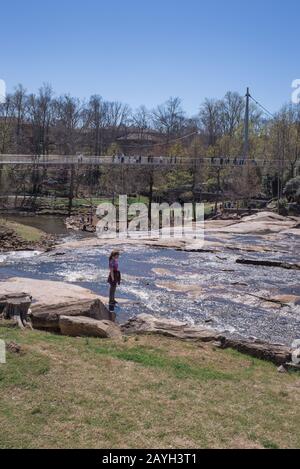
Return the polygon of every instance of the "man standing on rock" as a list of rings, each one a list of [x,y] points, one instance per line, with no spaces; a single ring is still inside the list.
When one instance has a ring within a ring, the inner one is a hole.
[[[110,284],[109,297],[109,310],[114,312],[114,308],[117,303],[115,299],[115,295],[117,284],[120,285],[121,279],[121,275],[119,269],[118,262],[120,253],[118,252],[120,251],[113,250],[110,255],[109,258],[109,270],[108,283]]]

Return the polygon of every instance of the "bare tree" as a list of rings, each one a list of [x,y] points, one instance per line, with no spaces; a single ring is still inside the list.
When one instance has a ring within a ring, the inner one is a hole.
[[[109,137],[108,145],[115,142],[116,137],[122,132],[126,131],[127,126],[129,125],[131,114],[131,110],[129,106],[117,101],[112,102],[105,102],[106,112],[105,111],[106,120],[105,125],[106,123],[107,130]]]
[[[181,105],[181,100],[177,97],[173,98],[171,97],[167,102],[159,106],[152,111],[152,118],[153,124],[155,129],[162,133],[166,135],[166,143],[169,143],[170,138],[177,136],[184,128],[185,121],[185,117],[184,112]]]
[[[244,99],[237,93],[228,91],[225,96],[219,103],[220,109],[220,122],[222,133],[228,135],[232,137],[238,126],[239,126],[243,119],[244,107],[245,109]]]
[[[72,97],[69,95],[60,96],[54,103],[55,109],[55,125],[56,141],[61,153],[65,155],[75,155],[76,151],[79,147],[80,139],[83,130],[87,128],[88,122],[88,118],[84,104],[77,98]]]
[[[199,115],[200,119],[200,126],[206,137],[209,146],[214,146],[221,134],[221,106],[220,101],[211,99],[206,99],[201,106]]]
[[[92,150],[93,154],[97,156],[103,154],[103,130],[105,126],[105,123],[107,107],[103,100],[101,96],[97,95],[93,95],[90,99],[88,105],[88,114],[89,128],[91,129],[92,135],[91,134]]]
[[[150,129],[151,125],[151,117],[150,113],[145,106],[141,105],[132,116],[132,124],[137,131],[139,136],[139,140],[143,140],[145,132]]]
[[[68,95],[63,95],[55,101],[57,139],[64,155],[70,155],[74,156],[78,147],[82,133],[88,127],[88,114],[84,105],[81,101]],[[68,211],[70,216],[72,211],[75,185],[75,180],[78,175],[73,161],[70,166],[69,191],[68,197],[69,199]]]
[[[38,95],[31,94],[28,99],[27,113],[32,126],[32,147],[31,151],[36,155],[45,155],[49,153],[50,148],[50,131],[53,121],[53,103],[52,99],[53,93],[51,86],[45,83],[39,90]]]
[[[4,102],[0,104],[0,153],[6,153],[8,152],[12,142],[13,126],[14,108],[14,104],[12,95],[7,94]]]
[[[25,144],[24,140],[26,137],[24,130],[25,119],[26,117],[27,101],[26,90],[20,83],[15,89],[12,97],[14,105],[14,115],[16,120],[15,127],[15,132],[16,148],[17,152],[21,151]]]
[[[300,105],[290,105],[284,107],[276,117],[274,125],[276,132],[275,140],[277,144],[278,151],[275,153],[281,164],[281,173],[286,166],[288,170],[288,174],[285,175],[287,179],[293,178],[295,175],[295,170],[300,159]],[[283,174],[280,175],[283,179]]]

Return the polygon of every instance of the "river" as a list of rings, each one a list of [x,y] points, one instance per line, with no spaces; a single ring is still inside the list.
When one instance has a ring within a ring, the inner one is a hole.
[[[196,253],[134,245],[123,245],[120,261],[123,281],[117,291],[117,297],[127,299],[126,303],[117,308],[118,321],[122,322],[134,314],[144,312],[175,318],[194,324],[204,324],[229,334],[260,339],[289,344],[296,338],[300,338],[300,324],[299,305],[278,308],[276,304],[259,300],[257,296],[270,294],[300,295],[299,271],[276,268],[236,264],[236,260],[239,254],[233,251],[218,255],[211,253]],[[108,294],[107,273],[107,260],[111,247],[103,247],[79,248],[57,252],[41,253],[37,251],[4,253],[0,254],[0,281],[12,277],[25,277],[70,282],[87,288],[104,296]],[[292,248],[284,256],[285,260],[293,261],[297,253]],[[268,259],[272,254],[260,253],[250,256]],[[62,228],[60,235],[66,239],[66,234]],[[67,235],[68,239],[76,235]],[[56,233],[60,229],[56,225]],[[281,259],[283,255],[276,256]]]

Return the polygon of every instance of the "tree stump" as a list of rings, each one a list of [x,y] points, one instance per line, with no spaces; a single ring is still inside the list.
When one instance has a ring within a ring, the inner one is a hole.
[[[26,293],[17,293],[15,294],[7,294],[0,297],[0,315],[2,315],[4,319],[12,319],[20,328],[31,327],[31,324],[28,319],[28,312],[32,301],[32,297]]]

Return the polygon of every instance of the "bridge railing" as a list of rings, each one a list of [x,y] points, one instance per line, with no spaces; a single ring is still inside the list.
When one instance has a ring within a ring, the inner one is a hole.
[[[145,165],[164,166],[191,166],[199,164],[204,164],[215,167],[239,166],[249,165],[254,166],[258,165],[263,166],[269,163],[275,163],[262,158],[250,159],[245,160],[243,157],[194,157],[192,158],[184,156],[143,156],[139,155],[135,156],[122,155],[102,156],[68,155],[20,155],[2,154],[0,157],[0,164],[17,165],[30,165],[34,164],[39,165],[115,165],[132,165],[141,166]]]

